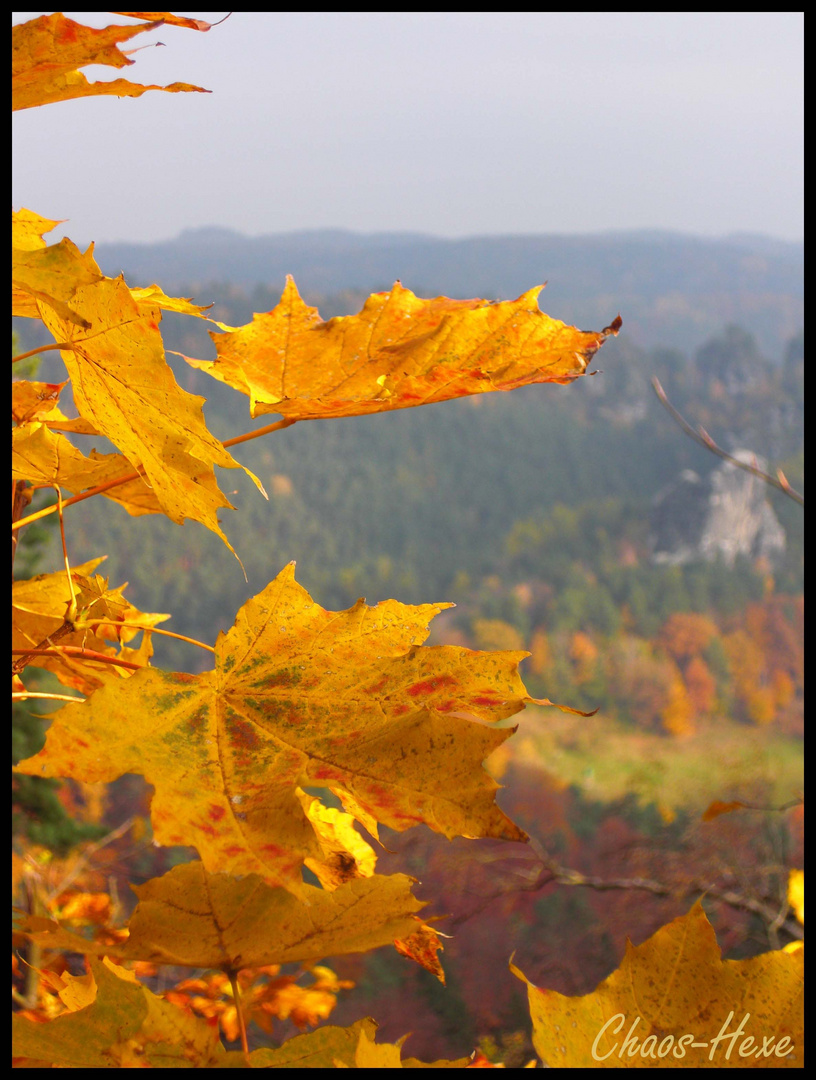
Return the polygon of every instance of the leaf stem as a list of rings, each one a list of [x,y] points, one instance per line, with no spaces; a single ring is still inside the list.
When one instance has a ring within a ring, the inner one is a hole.
[[[227,440],[222,443],[225,448],[240,444],[262,436],[277,430],[281,430],[294,425],[298,420],[291,418],[284,418],[282,420],[236,437]]]
[[[237,978],[237,972],[230,970],[227,973],[231,986],[238,1019],[241,1038],[242,1049],[248,1065],[250,1065],[248,1044],[245,1019],[243,1014],[241,998]]]
[[[70,595],[70,601],[66,617],[66,621],[71,623],[77,614],[77,600],[68,557],[64,526],[63,505],[61,489],[57,484],[53,485],[57,495],[57,509],[58,513],[64,563]]]
[[[77,646],[55,646],[51,648],[17,649],[11,649],[12,654],[25,657],[34,655],[55,656],[65,655],[78,657],[98,662],[110,664],[137,671],[142,669],[143,665],[138,664],[105,655],[94,650],[87,649]]]
[[[61,700],[70,702],[81,703],[85,701],[85,698],[63,694],[45,693],[30,691],[14,692],[11,694],[13,700],[43,699],[56,700]]]
[[[75,351],[75,347],[73,343],[66,341],[44,345],[16,355],[12,359],[12,364],[26,359],[34,355],[49,351],[62,350]]]
[[[135,622],[100,618],[89,620],[82,620],[80,626],[85,627],[104,625],[110,625],[116,627],[123,626],[171,637],[189,643],[212,653],[216,652],[214,647],[187,636],[156,627],[148,626]]]

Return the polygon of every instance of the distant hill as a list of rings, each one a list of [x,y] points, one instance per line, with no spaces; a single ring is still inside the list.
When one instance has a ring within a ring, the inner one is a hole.
[[[585,328],[600,328],[621,312],[627,339],[640,346],[666,345],[690,352],[728,324],[738,324],[755,335],[763,352],[777,360],[783,345],[804,324],[803,245],[743,233],[715,240],[662,231],[628,231],[585,235],[491,236],[452,240],[411,233],[364,234],[330,229],[273,234],[252,238],[222,227],[187,230],[174,240],[150,244],[119,243],[98,245],[96,255],[104,271],[146,284],[157,279],[165,289],[184,286],[201,301],[217,299],[201,292],[215,283],[282,288],[286,273],[293,274],[302,293],[310,298],[349,290],[376,291],[390,287],[397,277],[417,294],[511,298],[546,280],[549,284],[540,301],[542,309]]]

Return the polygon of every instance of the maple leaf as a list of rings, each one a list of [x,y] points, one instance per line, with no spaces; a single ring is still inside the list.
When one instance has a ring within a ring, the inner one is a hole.
[[[135,673],[121,693],[113,682],[82,705],[65,707],[53,715],[44,749],[17,768],[33,775],[68,775],[88,781],[111,780],[127,772],[141,773],[155,789],[151,810],[155,837],[161,843],[195,845],[207,869],[260,874],[270,881],[296,887],[304,858],[324,858],[320,831],[304,809],[297,792],[304,786],[328,787],[339,795],[346,809],[376,835],[377,821],[400,831],[422,822],[447,836],[491,836],[520,841],[527,837],[493,802],[497,784],[480,765],[515,729],[489,727],[458,714],[490,721],[510,717],[530,701],[516,669],[525,652],[482,653],[455,646],[422,647],[430,620],[448,604],[407,606],[390,599],[370,608],[362,601],[339,614],[322,609],[295,580],[292,563],[258,595],[243,606],[232,629],[215,642],[215,670],[198,675],[166,673],[152,668]]]
[[[354,816],[332,807],[327,807],[317,798],[299,790],[296,793],[314,829],[321,851],[320,858],[306,857],[303,862],[316,876],[325,889],[334,889],[344,882],[357,877],[370,877],[375,873],[376,855],[373,849],[354,829]]]
[[[225,874],[209,874],[199,861],[175,867],[164,876],[133,887],[140,900],[129,922],[127,938],[116,942],[87,940],[50,919],[34,916],[20,918],[19,931],[47,948],[164,964],[232,971],[269,965],[318,960],[328,956],[365,951],[387,944],[410,933],[415,925],[413,915],[424,905],[411,894],[412,879],[402,874],[353,879],[331,892],[303,884],[297,897],[282,887],[268,885],[256,874],[238,878]]]
[[[297,1036],[287,1041],[277,1049],[262,1048],[252,1052],[251,1059],[254,1067],[273,1068],[333,1068],[338,1061],[347,1067],[353,1067],[361,1033],[365,1031],[372,1040],[377,1027],[376,1022],[370,1018],[364,1018],[347,1028],[330,1025],[324,1026],[313,1032]]]
[[[444,949],[436,931],[430,926],[417,919],[415,931],[404,939],[395,940],[394,945],[400,954],[413,961],[432,973],[444,986],[446,981],[443,968],[437,954]]]
[[[294,1037],[277,1049],[257,1049],[250,1056],[252,1066],[261,1068],[330,1068],[337,1067],[360,1068],[466,1068],[469,1063],[468,1057],[454,1061],[442,1060],[427,1064],[412,1058],[401,1059],[402,1038],[398,1044],[377,1044],[375,1038],[377,1024],[372,1018],[365,1018],[346,1028],[326,1025],[313,1032]]]
[[[53,245],[47,245],[43,237],[61,222],[44,218],[26,209],[12,213],[12,315],[40,319],[38,301],[48,303],[64,321],[85,329],[91,325],[69,303],[78,286],[92,284],[104,278],[92,255],[93,245],[84,254],[67,238]]]
[[[125,1067],[216,1067],[226,1056],[216,1029],[205,1021],[152,994],[133,974],[110,961],[90,958],[90,976],[76,977],[65,974],[65,989],[59,992],[63,1000],[71,1003],[72,1011],[43,1024],[17,1015],[12,1018],[13,1054],[30,1067],[120,1068]]]
[[[396,1044],[376,1043],[373,1029],[363,1026],[360,1030],[353,1065],[358,1068],[464,1068],[469,1066],[470,1060],[466,1058],[455,1060],[440,1060],[430,1063],[425,1063],[415,1059],[402,1059],[402,1047],[408,1036],[400,1039]]]
[[[232,506],[217,486],[213,467],[242,468],[206,428],[202,411],[204,399],[188,393],[179,387],[166,361],[159,327],[160,309],[148,296],[134,296],[122,277],[102,280],[78,287],[71,296],[71,310],[83,319],[85,330],[63,317],[51,304],[38,301],[40,317],[57,341],[71,347],[60,352],[72,381],[75,404],[82,418],[120,449],[132,467],[142,469],[164,513],[179,525],[188,517],[201,522],[214,532],[233,550],[218,523],[217,510]],[[250,470],[245,470],[262,492],[264,488]]]
[[[61,410],[58,403],[62,391],[70,380],[59,383],[45,383],[22,380],[12,380],[12,419],[18,425],[36,421],[46,423],[49,428],[79,434],[96,435],[100,434],[91,424],[81,418],[68,418]]]
[[[164,24],[207,32],[213,25],[202,20],[180,16],[167,12],[112,12],[112,14],[133,18],[153,23],[160,22]]]
[[[12,586],[12,649],[43,649],[51,645],[82,647],[101,654],[147,665],[151,654],[150,647],[139,653],[112,647],[110,641],[128,642],[139,633],[139,629],[119,625],[124,622],[136,622],[148,629],[167,619],[168,615],[143,613],[123,597],[124,586],[111,590],[106,579],[99,575],[90,576],[104,559],[100,558],[73,568],[72,575],[78,611],[94,618],[110,620],[90,630],[74,629],[66,623],[66,613],[72,597],[66,574],[62,572],[40,575],[31,579],[14,582]],[[26,665],[42,667],[55,673],[62,683],[89,694],[107,681],[119,681],[132,675],[130,670],[67,654],[52,655],[31,655],[26,658]]]
[[[535,986],[511,963],[511,971],[527,984],[535,1048],[547,1066],[567,1068],[630,1067],[802,1067],[803,1043],[802,995],[803,954],[778,950],[740,961],[722,961],[714,931],[698,901],[687,915],[675,919],[638,947],[628,942],[622,965],[591,994],[581,997],[569,997]],[[740,1036],[731,1039],[746,1015]]]
[[[218,355],[216,361],[185,360],[249,396],[252,416],[275,412],[292,419],[340,417],[416,406],[494,390],[507,390],[537,382],[567,383],[584,374],[588,361],[608,336],[619,332],[620,318],[601,333],[583,332],[541,313],[536,302],[541,287],[530,290],[514,301],[492,303],[484,300],[420,299],[397,282],[391,291],[371,295],[358,315],[321,320],[316,309],[304,304],[290,276],[278,306],[268,313],[255,315],[251,324],[224,334],[211,333]]]
[[[161,18],[145,25],[131,26],[112,25],[98,30],[75,22],[56,12],[14,26],[12,41],[12,109],[19,110],[55,102],[96,95],[114,95],[120,97],[137,97],[149,90],[163,90],[169,92],[209,92],[200,87],[179,82],[166,86],[136,84],[122,78],[109,82],[90,83],[78,69],[90,65],[103,65],[121,69],[134,63],[118,45],[169,20],[178,25],[198,29],[209,29],[209,24],[202,24],[197,20],[179,19],[166,13],[154,13]]]
[[[18,425],[43,419],[56,413],[61,415],[58,405],[61,392],[68,383],[67,381],[60,383],[47,383],[24,380],[13,380],[12,385],[12,420]]]
[[[40,319],[37,300],[47,303],[65,319],[87,329],[89,323],[71,308],[69,302],[78,287],[103,280],[104,276],[93,258],[93,244],[83,254],[68,238],[49,246],[43,237],[62,222],[44,218],[24,208],[12,214],[12,315]],[[142,288],[129,288],[133,300],[147,311],[156,308],[205,319],[204,313],[213,305],[197,306],[188,298],[168,297],[157,284]]]
[[[52,433],[44,423],[25,423],[12,431],[12,479],[25,479],[38,486],[52,485],[76,493],[98,486],[133,471],[128,461],[122,454],[100,454],[94,450],[87,457],[63,436]],[[132,516],[165,512],[154,492],[142,478],[138,477],[125,483],[113,486],[102,494],[123,506]]]
[[[195,305],[190,298],[168,297],[158,285],[153,284],[147,287],[139,288],[130,288],[131,295],[137,304],[160,308],[160,309],[195,317],[208,318],[203,314],[214,305]]]

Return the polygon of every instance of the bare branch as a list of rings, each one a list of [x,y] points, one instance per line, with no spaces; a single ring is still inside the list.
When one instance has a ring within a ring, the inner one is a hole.
[[[758,468],[755,462],[753,465],[739,460],[720,447],[702,427],[693,428],[670,402],[659,380],[654,376],[651,381],[654,391],[660,402],[678,424],[695,442],[739,468],[758,477],[771,486],[775,487],[800,505],[804,506],[804,497],[792,488],[781,470],[777,470],[777,477],[772,476]]]

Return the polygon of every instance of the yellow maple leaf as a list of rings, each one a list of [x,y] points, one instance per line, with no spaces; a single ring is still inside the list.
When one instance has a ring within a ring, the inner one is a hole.
[[[39,575],[31,579],[14,582],[12,586],[12,649],[38,649],[55,645],[81,647],[108,656],[146,665],[151,655],[150,647],[138,652],[114,647],[110,642],[127,643],[139,633],[138,629],[121,625],[125,622],[135,622],[148,629],[169,618],[166,614],[143,613],[123,597],[124,586],[110,589],[106,578],[92,573],[104,559],[100,558],[73,568],[72,577],[78,609],[89,617],[109,620],[91,630],[77,630],[66,624],[66,613],[72,596],[65,572]],[[96,662],[74,655],[32,655],[26,659],[27,665],[42,667],[55,673],[62,683],[90,694],[106,681],[118,681],[131,675],[130,670]]]
[[[433,974],[444,986],[446,981],[443,968],[437,954],[444,949],[437,932],[429,925],[417,918],[415,931],[404,939],[396,939],[394,944],[398,952],[407,958],[412,960]]]
[[[410,407],[495,390],[507,390],[537,382],[567,383],[584,374],[588,361],[609,335],[618,333],[620,319],[600,333],[582,332],[542,313],[537,306],[538,287],[513,301],[492,303],[484,300],[421,299],[397,282],[390,292],[371,295],[358,315],[322,321],[316,310],[304,304],[290,276],[279,304],[269,313],[255,315],[251,324],[224,334],[211,333],[219,356],[214,362],[186,358],[188,362],[249,396],[252,416],[275,412],[292,419],[339,417]]]
[[[217,534],[233,550],[218,524],[218,510],[231,505],[217,486],[213,467],[242,468],[206,428],[202,410],[203,399],[179,388],[166,361],[158,323],[161,317],[160,307],[145,297],[137,300],[122,278],[105,278],[88,285],[80,285],[71,296],[71,309],[85,321],[85,330],[62,316],[51,304],[38,301],[40,317],[57,341],[67,343],[61,354],[72,381],[75,404],[82,418],[118,447],[133,467],[142,470],[164,513],[180,525],[187,517],[197,520]],[[262,492],[262,484],[246,470]]]
[[[99,435],[100,433],[89,423],[81,418],[68,418],[59,407],[59,399],[62,391],[70,380],[55,384],[16,379],[12,381],[12,419],[18,425],[36,421],[44,423],[55,430],[71,432],[76,434]]]
[[[628,943],[622,965],[591,994],[573,998],[535,986],[511,963],[511,971],[527,984],[535,1049],[550,1068],[761,1067],[803,1067],[803,956],[779,950],[740,961],[722,961],[714,932],[698,902],[689,913],[667,924],[639,947]]]
[[[277,1049],[264,1048],[253,1051],[251,1058],[253,1067],[266,1068],[333,1068],[338,1061],[345,1067],[353,1067],[362,1030],[366,1032],[372,1040],[378,1024],[372,1018],[365,1018],[346,1028],[328,1025],[310,1033],[297,1036],[287,1041]]]
[[[223,874],[209,874],[199,861],[178,866],[161,877],[133,887],[140,900],[128,924],[129,936],[115,943],[90,941],[43,917],[29,916],[19,919],[20,931],[45,947],[164,964],[216,969],[226,972],[269,965],[318,960],[328,956],[364,951],[388,944],[414,927],[413,915],[424,905],[411,894],[412,879],[402,874],[353,879],[331,892],[303,884],[297,897],[284,888],[267,885],[257,874],[238,878]]]
[[[324,805],[319,799],[299,790],[296,793],[313,827],[321,849],[321,858],[307,857],[303,862],[315,874],[324,888],[332,889],[346,881],[356,877],[370,877],[375,873],[376,855],[373,849],[354,828],[355,819],[352,814]]]
[[[296,887],[304,858],[322,859],[321,833],[298,799],[298,788],[327,786],[341,796],[346,809],[371,830],[379,822],[401,831],[423,822],[447,836],[489,836],[517,840],[527,838],[494,803],[497,786],[480,763],[514,731],[468,720],[462,713],[488,721],[509,718],[530,700],[516,669],[524,653],[481,653],[454,646],[423,647],[430,621],[446,604],[408,607],[390,599],[370,608],[361,601],[345,612],[326,612],[296,583],[292,563],[258,595],[242,607],[231,630],[216,640],[215,670],[198,675],[166,673],[152,668],[135,673],[123,694],[112,683],[83,704],[55,712],[44,749],[18,767],[31,775],[68,775],[88,781],[111,780],[127,772],[141,773],[155,789],[151,811],[156,840],[164,844],[195,845],[208,870],[262,874],[267,880]]]
[[[139,97],[148,90],[162,90],[170,92],[209,92],[200,87],[179,82],[166,86],[136,84],[122,78],[109,82],[90,83],[78,69],[90,65],[102,65],[118,68],[129,66],[135,63],[118,46],[139,34],[157,28],[169,13],[152,13],[162,17],[145,25],[130,26],[112,25],[98,30],[75,22],[58,13],[52,13],[14,26],[12,30],[12,109],[18,110],[75,98],[99,95],[114,95],[120,97]],[[174,24],[199,29],[208,29],[210,24],[196,25],[198,20],[178,20],[170,16]]]
[[[67,384],[67,380],[61,383],[46,383],[24,380],[12,380],[12,419],[17,425],[37,421],[60,412],[58,405],[61,392]]]
[[[132,472],[132,466],[122,454],[100,454],[93,449],[88,457],[75,447],[64,436],[51,432],[45,423],[24,423],[12,430],[12,479],[24,479],[38,486],[52,485],[73,493],[80,493]],[[163,509],[154,492],[142,478],[138,477],[125,483],[112,486],[102,494],[123,506],[132,516],[163,513]]]
[[[377,1043],[375,1037],[377,1023],[370,1018],[365,1018],[346,1028],[324,1026],[313,1032],[290,1039],[277,1049],[261,1049],[251,1052],[252,1067],[278,1068],[466,1068],[471,1059],[443,1060],[427,1063],[411,1058],[400,1058],[404,1038],[395,1044]]]
[[[70,302],[78,287],[101,281],[103,276],[92,255],[93,245],[83,254],[68,238],[48,246],[43,236],[61,222],[43,218],[28,209],[12,212],[12,315],[40,319],[39,301],[52,307],[65,322],[84,329],[90,327],[88,321],[74,309]]]
[[[130,288],[131,295],[137,304],[143,305],[195,317],[207,318],[204,314],[212,305],[195,305],[190,298],[184,298],[168,297],[156,283],[147,287],[139,288]]]
[[[72,1011],[43,1024],[17,1015],[12,1018],[12,1051],[18,1062],[29,1066],[70,1068],[175,1067],[216,1067],[227,1057],[216,1029],[205,1021],[159,998],[138,982],[133,974],[107,959],[101,961],[90,957],[90,975],[78,979],[66,975],[66,991]]]

